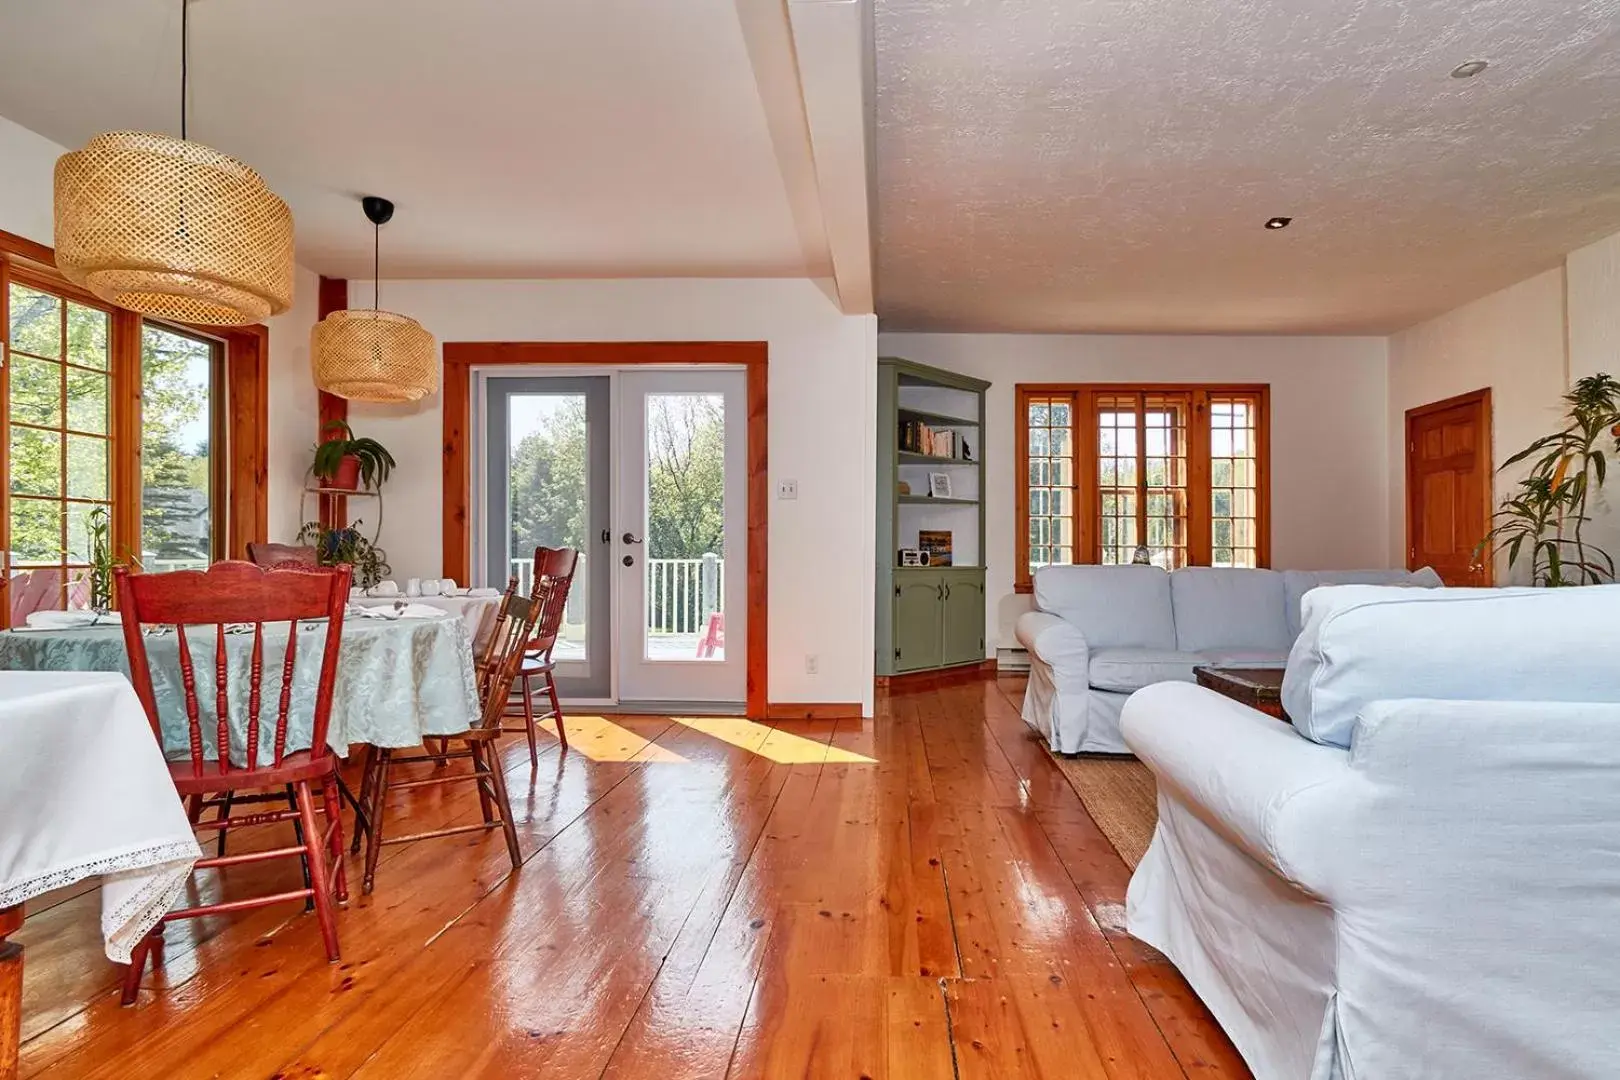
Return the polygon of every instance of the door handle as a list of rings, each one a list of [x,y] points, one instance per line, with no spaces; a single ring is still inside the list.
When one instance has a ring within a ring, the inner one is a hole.
[[[604,528],[600,534],[600,542],[603,544],[610,544],[612,539],[610,530]]]
[[[625,544],[640,544],[644,542],[642,538],[635,537],[632,533],[627,531],[622,535],[622,542]]]
[[[950,586],[947,582],[943,587],[944,590],[943,595],[943,599],[948,600],[950,596]]]

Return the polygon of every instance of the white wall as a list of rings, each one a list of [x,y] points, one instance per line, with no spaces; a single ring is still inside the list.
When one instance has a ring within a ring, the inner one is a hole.
[[[383,284],[387,307],[418,319],[441,341],[541,341],[762,340],[768,342],[769,468],[773,497],[778,480],[798,480],[798,499],[769,503],[769,698],[774,702],[861,702],[869,712],[873,697],[873,609],[875,522],[875,317],[843,315],[812,280],[667,280],[595,281],[391,281]],[[382,541],[397,577],[438,576],[442,563],[442,408],[438,395],[414,407],[353,405],[350,418],[359,433],[376,437],[393,452],[400,466],[387,486]],[[370,287],[351,286],[351,304],[370,305]],[[806,653],[819,656],[819,675],[806,674]]]
[[[1492,389],[1493,433],[1493,468],[1553,426],[1566,382],[1564,270],[1555,268],[1394,335],[1390,340],[1389,491],[1390,561],[1402,565],[1405,559],[1405,410],[1484,387]],[[1493,488],[1496,499],[1513,487],[1517,477],[1498,474]],[[1498,580],[1507,583],[1506,567],[1498,565]]]
[[[53,175],[56,159],[66,152],[65,148],[0,116],[0,228],[41,244],[53,244]]]
[[[1603,371],[1620,379],[1620,232],[1570,253],[1566,259],[1568,344],[1569,352],[1568,372],[1570,381]],[[1620,561],[1620,477],[1611,472],[1607,494],[1592,509],[1586,536]]]
[[[1383,338],[925,334],[887,333],[879,336],[879,352],[991,380],[987,401],[987,641],[1015,646],[1010,629],[1017,615],[1028,608],[1028,598],[1013,594],[1015,552],[1014,387],[1019,382],[1267,382],[1271,388],[1272,562],[1278,568],[1364,568],[1391,565],[1388,547],[1386,342]]]

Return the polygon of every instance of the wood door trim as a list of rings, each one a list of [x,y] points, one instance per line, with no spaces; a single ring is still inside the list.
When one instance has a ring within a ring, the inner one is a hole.
[[[1493,477],[1495,473],[1493,460],[1494,424],[1491,387],[1485,387],[1405,410],[1403,442],[1406,526],[1405,531],[1405,563],[1408,570],[1414,569],[1414,525],[1418,492],[1413,482],[1414,450],[1414,424],[1425,417],[1463,406],[1477,405],[1482,419],[1482,437],[1477,440],[1475,448],[1476,464],[1482,478],[1483,520],[1489,528],[1495,510]],[[1494,586],[1495,557],[1487,557],[1482,561],[1484,586]]]
[[[746,372],[747,554],[746,712],[755,719],[769,719],[768,676],[768,347],[763,342],[446,342],[443,347],[443,576],[470,582],[471,558],[470,513],[472,456],[466,439],[471,426],[471,375],[473,368],[530,365],[614,367],[651,364],[743,366]]]

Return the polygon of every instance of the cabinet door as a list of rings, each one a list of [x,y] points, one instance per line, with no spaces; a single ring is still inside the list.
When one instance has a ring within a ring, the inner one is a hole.
[[[965,575],[952,575],[946,580],[944,606],[943,664],[950,665],[980,662],[985,659],[984,641],[985,625],[984,589],[982,579]]]
[[[938,667],[942,664],[943,618],[942,586],[939,577],[931,575],[915,577],[896,575],[896,585],[894,637],[897,653],[894,664],[896,671],[908,671]]]

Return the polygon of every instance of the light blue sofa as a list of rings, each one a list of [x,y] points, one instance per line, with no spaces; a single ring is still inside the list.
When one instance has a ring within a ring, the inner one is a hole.
[[[1035,611],[1022,615],[1015,624],[1015,636],[1030,656],[1030,679],[1021,715],[1058,752],[1130,753],[1120,734],[1120,713],[1131,692],[1164,681],[1194,682],[1193,667],[1210,663],[1282,665],[1300,631],[1301,600],[1306,592],[1321,585],[1348,584],[1438,586],[1441,580],[1433,570],[1285,571],[1196,567],[1167,572],[1157,567],[1073,565],[1041,568],[1034,575]]]

